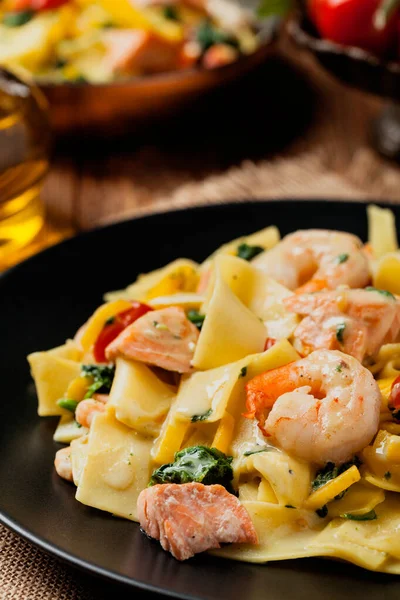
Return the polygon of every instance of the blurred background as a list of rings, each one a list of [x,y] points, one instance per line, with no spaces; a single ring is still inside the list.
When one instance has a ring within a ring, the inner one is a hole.
[[[0,2],[0,182],[0,269],[5,269],[33,253],[79,231],[151,211],[233,199],[289,197],[400,201],[400,119],[396,103],[400,95],[400,15],[397,0],[310,0],[304,3],[287,0],[232,1],[228,0],[136,0],[98,0],[4,0]]]

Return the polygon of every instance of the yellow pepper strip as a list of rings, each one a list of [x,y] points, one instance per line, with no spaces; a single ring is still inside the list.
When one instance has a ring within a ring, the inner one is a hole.
[[[227,453],[231,444],[235,424],[235,420],[232,415],[227,412],[226,411],[224,415],[221,419],[214,437],[213,441],[212,446],[216,448],[222,452]]]
[[[175,453],[179,451],[188,429],[191,424],[190,421],[180,421],[174,418],[166,424],[165,431],[162,431],[152,451],[152,457],[154,461],[159,464],[165,464],[173,461]]]
[[[377,382],[378,386],[380,390],[384,400],[384,405],[387,406],[388,401],[393,383],[395,381],[396,377],[388,377],[390,378],[378,379]]]
[[[389,254],[385,256],[379,261],[375,275],[373,279],[373,284],[375,288],[387,290],[394,294],[400,294],[400,253],[395,254]]]
[[[119,313],[131,308],[132,304],[125,300],[118,300],[104,304],[98,308],[83,327],[82,333],[78,333],[76,340],[81,347],[84,353],[89,351],[99,335],[103,328],[107,319],[111,318]]]
[[[400,464],[400,436],[395,435],[391,435],[387,442],[386,454],[388,461],[396,464]]]
[[[79,401],[83,400],[88,388],[88,378],[84,377],[77,377],[71,381],[68,387],[66,392],[65,397],[79,402]]]
[[[311,510],[315,510],[323,506],[332,500],[342,492],[361,479],[360,473],[357,467],[354,465],[334,479],[328,482],[310,495],[305,504],[305,507]]]

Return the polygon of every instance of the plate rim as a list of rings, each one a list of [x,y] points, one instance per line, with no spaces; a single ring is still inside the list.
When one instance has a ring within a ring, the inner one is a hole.
[[[366,207],[371,204],[400,211],[400,205],[394,204],[387,201],[365,199],[313,198],[301,197],[303,198],[283,197],[284,198],[258,199],[230,199],[225,202],[200,203],[193,206],[175,208],[171,210],[167,208],[148,213],[142,214],[123,220],[101,225],[92,229],[80,232],[76,235],[44,249],[0,274],[0,288],[7,284],[7,278],[12,275],[18,274],[18,272],[36,261],[40,261],[55,250],[59,251],[82,238],[90,238],[110,229],[127,226],[138,221],[157,219],[166,213],[177,215],[188,212],[194,213],[204,210],[228,210],[239,206],[264,207],[270,205],[289,204],[318,205],[325,204]],[[173,598],[179,598],[183,600],[204,600],[201,596],[171,590],[120,574],[113,570],[100,566],[93,562],[79,558],[57,545],[47,541],[40,535],[36,534],[10,517],[0,506],[0,524],[41,550],[58,560],[91,575],[116,583]],[[266,566],[261,563],[259,567]]]

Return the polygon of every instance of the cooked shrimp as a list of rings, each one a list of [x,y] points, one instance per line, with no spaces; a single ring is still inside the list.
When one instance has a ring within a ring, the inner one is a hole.
[[[275,247],[258,255],[251,263],[293,291],[302,286],[301,292],[311,292],[323,289],[335,289],[340,285],[347,285],[352,288],[365,287],[370,280],[369,263],[359,238],[349,233],[325,230],[307,230],[296,232],[287,236]]]
[[[257,376],[248,382],[246,389],[246,405],[249,412],[245,416],[258,419],[260,428],[278,447],[303,459],[318,464],[324,464],[330,461],[341,464],[370,443],[378,428],[381,399],[379,388],[371,373],[355,359],[338,351],[318,350],[303,359]]]
[[[184,560],[209,549],[220,548],[220,543],[244,543],[257,544],[257,536],[254,526],[246,510],[235,496],[231,494],[221,485],[206,485],[198,483],[189,483],[185,484],[162,484],[147,488],[140,493],[137,505],[140,524],[143,530],[151,537],[159,540],[163,548],[171,553],[177,560]]]
[[[312,294],[293,295],[284,299],[283,303],[287,309],[305,317],[294,332],[295,347],[303,356],[314,350],[321,348],[330,349],[339,349],[345,353],[353,356],[360,361],[377,353],[383,344],[399,341],[400,327],[400,302],[392,295],[372,289],[362,290],[345,290],[323,291]]]
[[[78,403],[75,413],[75,420],[81,425],[86,428],[90,428],[94,417],[97,414],[105,411],[105,405],[103,402],[92,399],[88,399],[82,401]]]
[[[137,360],[172,371],[183,373],[192,371],[191,362],[200,331],[187,318],[183,309],[179,307],[169,307],[164,309],[148,312],[129,326],[112,342],[106,347],[106,356],[108,360],[114,360],[119,354],[128,359]]]
[[[55,457],[54,464],[57,474],[62,478],[68,481],[73,481],[72,469],[71,456],[71,450],[70,446],[57,450]]]

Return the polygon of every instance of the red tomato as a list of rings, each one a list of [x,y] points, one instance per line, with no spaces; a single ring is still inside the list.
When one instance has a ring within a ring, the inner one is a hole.
[[[126,327],[148,312],[153,310],[150,306],[133,300],[132,307],[116,315],[113,320],[105,324],[94,345],[93,352],[95,360],[100,363],[107,362],[105,354],[105,349]]]
[[[396,410],[400,409],[400,376],[398,376],[395,380],[392,385],[391,391],[388,404],[391,409],[396,409]]]
[[[359,47],[378,55],[384,55],[389,49],[395,45],[400,2],[396,2],[397,6],[388,18],[386,26],[379,30],[375,25],[374,19],[377,11],[385,0],[308,0],[308,12],[318,31],[322,37],[340,44]]]
[[[271,338],[267,337],[265,343],[264,347],[264,351],[265,351],[269,349],[275,344],[277,340],[275,338]]]
[[[30,10],[38,11],[43,10],[48,10],[55,9],[71,1],[69,0],[14,0],[13,5],[13,10],[17,11]]]

